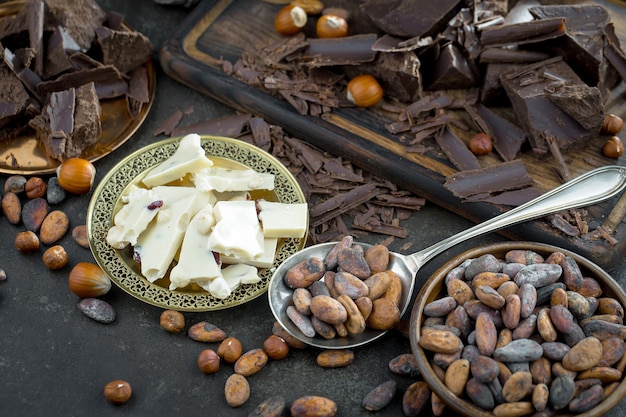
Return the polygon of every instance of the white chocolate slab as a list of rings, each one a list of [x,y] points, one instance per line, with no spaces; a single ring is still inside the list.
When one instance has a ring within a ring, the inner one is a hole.
[[[305,203],[297,203],[291,204],[262,200],[258,200],[257,205],[260,211],[258,217],[261,223],[264,236],[267,237],[301,238],[305,235],[308,223],[308,205]]]
[[[252,259],[229,256],[222,254],[221,259],[224,264],[245,264],[259,268],[271,268],[274,262],[278,240],[278,238],[264,238],[264,250],[262,254]]]
[[[254,258],[264,253],[264,239],[257,216],[255,201],[218,201],[214,207],[214,214],[217,222],[208,240],[208,249],[230,256],[242,258]]]
[[[267,173],[261,173],[251,169],[228,169],[216,167],[204,169],[195,173],[191,176],[191,180],[198,189],[206,191],[213,190],[218,192],[235,191],[266,190],[273,190],[275,178],[273,174]]]
[[[147,187],[153,187],[166,184],[182,178],[187,174],[200,171],[213,165],[213,161],[206,156],[204,150],[201,145],[201,139],[199,135],[195,134],[189,134],[182,138],[177,149],[173,155],[150,170],[142,181]]]
[[[162,203],[162,198],[154,191],[141,188],[133,188],[122,200],[126,202],[114,217],[114,225],[109,229],[106,239],[108,244],[114,248],[118,249],[122,249],[130,244],[134,246],[137,242],[138,237],[147,227],[160,210],[159,201]]]

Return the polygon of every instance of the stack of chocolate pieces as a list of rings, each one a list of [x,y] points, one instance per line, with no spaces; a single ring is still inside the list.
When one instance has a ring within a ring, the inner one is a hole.
[[[93,0],[28,0],[17,14],[4,18],[0,23],[0,140],[10,140],[18,135],[34,132],[43,149],[50,157],[61,161],[67,158],[80,156],[85,149],[98,142],[101,134],[101,100],[126,97],[130,114],[134,118],[143,104],[148,102],[148,76],[143,65],[150,59],[153,49],[150,40],[140,33],[124,28],[122,16],[106,12]]]

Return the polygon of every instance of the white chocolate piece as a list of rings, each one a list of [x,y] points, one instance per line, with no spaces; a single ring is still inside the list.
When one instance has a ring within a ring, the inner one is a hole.
[[[305,203],[295,203],[291,204],[258,200],[257,205],[260,211],[258,217],[261,223],[264,236],[269,237],[301,238],[305,235],[308,223],[308,205]]]
[[[201,145],[201,139],[199,135],[195,134],[188,134],[182,138],[177,149],[173,155],[150,170],[142,181],[147,187],[154,187],[159,185],[163,185],[182,178],[187,174],[200,171],[213,165],[213,161],[207,158],[204,150]]]
[[[229,282],[237,282],[237,286],[235,288],[239,286],[239,284],[252,284],[256,283],[260,281],[257,268],[253,266],[244,264],[231,265],[222,269],[222,274],[225,279]]]
[[[173,260],[175,255],[179,248],[190,221],[197,210],[196,193],[178,200],[167,201],[156,216],[156,222],[152,224],[139,236],[137,245],[135,249],[140,257],[142,275],[152,283],[164,276]]]
[[[230,256],[245,258],[254,258],[262,254],[264,250],[264,239],[257,216],[255,201],[218,201],[214,207],[214,214],[217,222],[208,240],[208,249]]]
[[[252,259],[246,258],[241,258],[229,256],[222,254],[221,259],[224,264],[245,264],[259,268],[271,268],[274,263],[278,239],[279,238],[264,238],[264,250],[262,254]]]
[[[229,285],[227,281],[221,275],[213,280],[206,284],[201,286],[212,295],[217,298],[223,299],[228,297],[233,292]]]
[[[108,231],[106,239],[108,244],[114,248],[118,249],[122,249],[130,244],[134,246],[137,242],[138,237],[146,228],[159,211],[161,207],[156,203],[163,200],[154,191],[141,188],[133,188],[129,193],[122,198],[125,204],[114,217],[114,225]]]
[[[185,287],[192,282],[209,281],[219,276],[221,272],[220,268],[215,259],[213,252],[207,249],[207,245],[208,237],[212,227],[215,225],[215,219],[213,215],[213,205],[207,204],[204,209],[200,210],[191,220],[184,236],[177,265],[170,272],[170,290]]]
[[[213,190],[218,192],[235,191],[266,190],[274,190],[274,175],[269,173],[261,173],[251,169],[241,169],[207,168],[192,174],[191,179],[197,188],[204,191]]]

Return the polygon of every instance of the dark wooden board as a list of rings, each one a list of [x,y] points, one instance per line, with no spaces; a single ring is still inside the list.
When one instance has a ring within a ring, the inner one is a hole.
[[[235,62],[246,48],[263,48],[279,38],[273,29],[274,15],[280,6],[257,0],[203,0],[191,13],[172,38],[164,44],[160,52],[160,62],[165,73],[180,82],[237,110],[264,117],[268,122],[282,126],[289,133],[336,155],[345,158],[365,170],[392,181],[399,186],[475,222],[480,222],[506,211],[507,207],[483,203],[464,203],[443,186],[446,176],[457,171],[444,157],[434,152],[422,154],[406,152],[404,143],[384,128],[385,123],[392,120],[378,111],[353,108],[340,108],[323,117],[303,116],[285,101],[227,75],[221,68],[221,60]],[[612,246],[603,240],[587,240],[565,236],[542,219],[514,226],[500,232],[510,239],[537,241],[556,245],[575,251],[610,270],[623,258],[626,251],[626,224],[623,220],[626,209],[626,198],[616,198],[588,208],[590,225],[593,229],[609,220],[615,223],[614,236],[618,243]],[[604,139],[599,137],[583,151],[567,154],[565,158],[572,176],[579,175],[599,165],[613,164],[626,165],[626,157],[615,160],[602,157],[600,150]],[[548,160],[538,160],[529,152],[520,156],[539,190],[547,191],[560,184],[555,162]],[[608,8],[621,40],[626,38],[626,11],[623,0],[595,2]],[[626,88],[623,82],[614,92],[609,101],[608,110],[626,117]],[[481,158],[481,164],[494,163],[496,156]]]

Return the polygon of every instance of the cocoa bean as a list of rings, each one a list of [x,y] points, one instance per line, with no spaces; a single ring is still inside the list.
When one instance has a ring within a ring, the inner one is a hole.
[[[444,383],[447,388],[457,396],[461,396],[464,390],[466,384],[469,379],[470,371],[470,364],[468,360],[464,359],[457,359],[450,364],[446,370],[444,377]]]
[[[391,281],[388,288],[383,297],[388,299],[398,306],[399,306],[402,298],[402,281],[399,276],[392,271],[386,271],[390,275]]]
[[[311,323],[316,333],[326,339],[333,339],[337,334],[335,327],[321,320],[316,316],[310,316]]]
[[[457,305],[456,300],[450,296],[446,296],[435,300],[425,305],[423,311],[426,316],[433,317],[441,317],[445,316],[451,312]]]
[[[285,399],[281,396],[273,396],[263,401],[253,410],[248,414],[248,417],[280,417],[282,414],[285,407]]]
[[[506,328],[502,328],[498,334],[498,336],[496,344],[496,348],[498,348],[506,345],[512,341],[513,339],[513,333],[510,329]]]
[[[302,314],[307,316],[311,314],[310,303],[312,298],[312,294],[308,289],[304,288],[296,288],[293,292],[292,297],[292,301],[297,311]]]
[[[377,386],[366,394],[362,401],[362,407],[369,411],[379,411],[386,407],[391,401],[395,395],[397,388],[397,383],[393,380],[388,380]]]
[[[335,273],[334,284],[335,288],[340,295],[346,295],[353,299],[368,296],[369,289],[362,279],[346,271],[344,271]]]
[[[597,366],[612,366],[616,364],[624,355],[625,351],[625,344],[623,339],[616,337],[609,337],[601,341],[602,347],[602,356]]]
[[[449,279],[446,284],[447,294],[455,300],[458,305],[462,305],[468,301],[475,298],[474,294],[470,286],[464,281],[455,277],[454,279]]]
[[[519,288],[518,295],[520,299],[521,306],[520,313],[521,319],[526,318],[530,316],[533,312],[536,306],[537,298],[537,291],[535,287],[529,284],[524,284]]]
[[[13,193],[18,194],[24,192],[27,179],[24,175],[10,175],[6,180],[4,186],[4,194]]]
[[[43,222],[43,221],[50,211],[47,201],[43,198],[37,198],[26,201],[22,208],[22,222],[28,231],[38,232]]]
[[[433,415],[437,416],[438,417],[444,415],[444,414],[446,410],[446,404],[441,399],[435,392],[431,392],[431,408]]]
[[[517,263],[525,265],[540,263],[544,263],[545,261],[544,257],[534,251],[518,249],[514,249],[507,252],[504,258],[507,263]]]
[[[78,225],[73,228],[71,233],[73,241],[83,248],[89,248],[89,243],[87,234],[86,225]]]
[[[537,328],[538,332],[545,342],[556,342],[558,335],[555,326],[552,321],[551,316],[551,308],[543,308],[539,310],[537,317]],[[556,306],[551,307],[555,308]],[[571,328],[571,325],[568,326]]]
[[[388,288],[391,282],[391,277],[388,272],[384,271],[375,273],[368,278],[363,281],[368,288],[368,291],[366,295],[364,295],[373,300],[380,297],[384,295]]]
[[[325,368],[335,368],[344,367],[349,365],[353,363],[354,359],[354,354],[352,351],[345,349],[340,349],[332,350],[323,350],[318,354],[316,359],[318,366]]]
[[[333,270],[337,268],[338,264],[337,256],[340,250],[351,247],[353,243],[353,237],[350,235],[346,235],[338,242],[331,248],[324,258],[323,262],[327,270]]]
[[[357,299],[356,298],[355,302],[361,313],[361,314],[366,321],[367,319],[371,313],[373,305],[373,304],[372,300],[368,297],[361,297]]]
[[[567,291],[563,288],[556,288],[552,293],[550,297],[550,304],[551,306],[560,305],[566,308],[568,308],[568,296]]]
[[[568,406],[574,396],[575,390],[574,378],[567,376],[557,376],[550,385],[549,404],[556,410],[560,410]]]
[[[495,325],[490,316],[486,313],[480,313],[476,319],[475,327],[476,329],[476,344],[480,353],[483,355],[488,356],[494,352],[497,339],[497,331]]]
[[[546,383],[538,383],[534,388],[532,394],[532,403],[534,407],[537,411],[541,411],[545,410],[548,404],[549,398],[549,389]]]
[[[549,304],[550,298],[554,290],[558,288],[565,290],[565,285],[561,282],[557,282],[546,286],[545,287],[537,288],[537,306],[541,306],[545,304]]]
[[[292,267],[285,273],[284,278],[285,283],[288,287],[293,289],[298,288],[305,288],[315,281],[321,279],[326,271],[323,260],[317,257],[313,257],[303,261]]]
[[[475,294],[476,298],[489,307],[498,310],[505,305],[505,298],[493,288],[487,285],[480,285],[475,288]]]
[[[513,330],[512,337],[514,339],[518,339],[529,338],[535,333],[536,329],[537,316],[533,314],[520,322],[518,326]]]
[[[231,374],[226,381],[224,390],[225,398],[230,407],[234,408],[242,406],[250,397],[250,386],[245,376],[238,374]]]
[[[19,197],[16,193],[12,192],[7,192],[2,198],[2,209],[9,223],[16,225],[20,223],[21,219],[22,207]]]
[[[236,361],[234,365],[234,369],[235,373],[245,376],[249,376],[257,373],[269,362],[269,358],[266,352],[260,348],[255,348],[241,355]]]
[[[513,281],[509,281],[502,283],[497,289],[498,293],[504,298],[506,298],[509,294],[513,294],[518,293],[519,289],[518,285]]]
[[[471,280],[480,273],[489,272],[500,272],[501,268],[501,263],[496,257],[491,254],[485,254],[471,261],[465,270],[465,277],[467,280]]]
[[[359,247],[353,247],[345,248],[339,250],[337,257],[338,269],[349,273],[361,279],[365,279],[371,275],[370,268],[364,256],[363,250]]]
[[[272,334],[279,336],[291,347],[297,349],[305,349],[308,345],[296,338],[284,329],[278,321],[274,321],[272,328]]]
[[[428,385],[423,381],[416,381],[410,385],[404,392],[402,402],[402,409],[405,416],[410,417],[418,417],[424,408],[431,396],[431,391]]]
[[[577,378],[583,379],[592,378],[599,379],[602,383],[607,384],[615,382],[621,381],[622,377],[622,372],[615,368],[609,367],[602,367],[598,366],[579,373]]]
[[[318,281],[314,281],[308,288],[309,293],[310,291],[311,296],[322,295],[326,295],[331,296],[330,291],[325,281],[320,280]]]
[[[591,306],[588,299],[584,297],[577,292],[573,291],[567,291],[568,308],[577,319],[582,319],[591,316]]]
[[[311,301],[310,306],[312,314],[316,316],[321,320],[330,324],[344,323],[347,319],[347,312],[340,302],[330,296],[319,295],[312,298]]]
[[[43,219],[39,233],[41,242],[47,245],[51,244],[62,238],[69,229],[69,220],[66,214],[59,210],[53,210]]]
[[[624,318],[624,307],[620,304],[618,300],[610,297],[603,297],[598,299],[599,304],[598,307],[598,313],[603,314],[609,314],[616,315],[619,317]]]
[[[583,283],[583,275],[578,264],[575,259],[570,256],[566,256],[559,264],[562,268],[563,272],[562,279],[567,289],[571,291],[578,291],[582,287]]]
[[[404,353],[406,354],[401,354],[395,357],[389,361],[388,366],[389,370],[394,373],[400,375],[407,375],[413,377],[417,377],[420,373],[416,358],[414,354],[410,353]]]
[[[604,293],[598,281],[593,278],[585,277],[583,279],[582,286],[577,290],[581,295],[585,297],[599,297]]]
[[[470,367],[472,376],[479,382],[484,383],[490,382],[498,376],[500,371],[498,364],[495,360],[488,356],[482,355],[477,355],[471,362]]]
[[[574,324],[574,317],[570,311],[566,308],[560,305],[556,305],[551,307],[549,311],[549,315],[550,319],[554,326],[557,330],[563,333],[570,333]]]
[[[551,370],[554,377],[562,376],[566,376],[573,379],[577,377],[578,373],[576,371],[572,371],[567,369],[562,366],[562,363],[558,362],[553,362]]]
[[[479,407],[485,410],[492,410],[495,405],[495,401],[492,393],[487,384],[483,383],[479,381],[474,378],[469,379],[465,388],[465,391],[470,400]]]
[[[105,301],[97,298],[83,298],[78,304],[78,309],[85,315],[93,320],[106,324],[115,321],[116,313],[113,307]]]
[[[313,325],[309,316],[306,316],[300,313],[293,305],[287,306],[286,313],[293,324],[307,337],[315,337],[315,329]]]
[[[211,323],[205,321],[201,321],[191,326],[188,330],[188,336],[193,340],[201,342],[219,342],[225,339],[227,335],[224,331],[215,325]]]
[[[467,313],[463,307],[459,305],[451,313],[450,312],[446,318],[445,325],[453,327],[458,328],[462,337],[466,338],[472,330],[472,323]]]
[[[421,334],[419,338],[419,344],[422,348],[433,352],[448,353],[453,353],[461,350],[463,346],[461,339],[448,330],[422,328],[421,330]]]
[[[568,407],[569,411],[576,414],[580,414],[585,412],[596,406],[603,398],[604,391],[601,385],[594,385],[579,394],[570,402]]]
[[[365,320],[361,314],[357,306],[352,299],[346,295],[340,295],[337,299],[342,305],[345,309],[347,313],[347,319],[344,323],[349,333],[354,334],[360,334],[365,330],[366,326]]]
[[[521,400],[531,393],[533,389],[532,376],[530,372],[514,372],[503,385],[503,397],[506,402],[516,402]]]
[[[291,417],[332,417],[336,415],[337,411],[337,406],[335,402],[325,397],[319,396],[304,396],[297,399],[293,402],[290,408]]]
[[[552,370],[551,363],[549,359],[545,357],[541,357],[536,360],[531,362],[530,366],[530,370],[532,378],[534,384],[549,384],[552,379]]]
[[[505,346],[497,349],[493,352],[493,359],[506,362],[515,362],[534,361],[543,355],[543,350],[540,344],[530,339],[522,339],[518,340],[514,340]]]
[[[621,324],[613,323],[607,321],[601,320],[590,320],[586,321],[582,327],[583,331],[586,335],[593,336],[601,340],[606,339],[610,337],[618,337],[622,339],[626,339],[626,326]]]
[[[486,285],[496,289],[506,282],[510,281],[510,277],[504,273],[494,272],[481,272],[474,277],[471,282],[471,287],[475,289],[479,286]]]
[[[587,337],[574,345],[564,356],[562,360],[562,364],[566,369],[579,372],[590,369],[598,364],[602,356],[602,344],[596,337]]]
[[[504,325],[508,328],[512,330],[516,328],[519,324],[520,320],[521,308],[521,302],[519,296],[516,294],[512,294],[507,296],[505,305],[501,313],[502,320]]]
[[[372,310],[366,322],[368,327],[377,330],[391,330],[400,320],[400,315],[401,313],[396,303],[384,296],[373,301]]]
[[[493,415],[497,417],[513,417],[526,415],[531,414],[534,410],[532,402],[528,401],[523,401],[519,402],[498,404],[493,410]]]
[[[372,274],[375,274],[387,270],[389,263],[390,259],[390,255],[389,250],[386,246],[378,244],[372,246],[365,251],[365,259],[367,263]]]
[[[542,343],[542,347],[544,352],[544,356],[552,360],[557,361],[561,361],[565,355],[569,352],[571,348],[567,345],[563,343],[555,341],[556,342],[548,342]]]
[[[537,288],[546,286],[547,285],[555,283],[562,276],[562,269],[560,265],[543,263],[544,264],[534,264],[528,265],[519,271],[513,280],[520,286],[526,283],[533,285]]]

